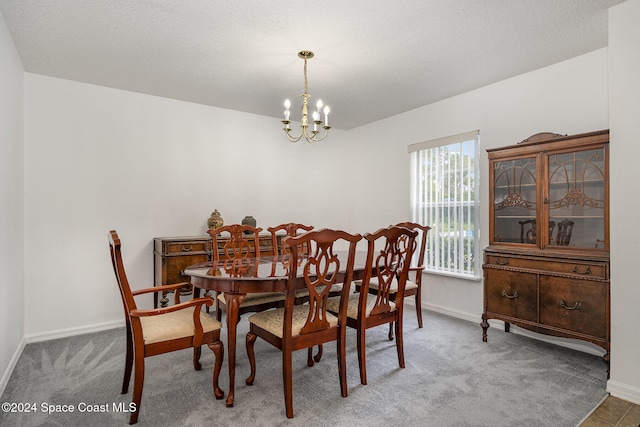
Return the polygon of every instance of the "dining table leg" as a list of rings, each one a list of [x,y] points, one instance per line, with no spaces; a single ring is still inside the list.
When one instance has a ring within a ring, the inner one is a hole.
[[[226,401],[226,406],[231,408],[234,404],[235,374],[236,350],[237,325],[239,320],[239,306],[245,298],[247,294],[229,293],[224,293],[224,297],[226,302],[226,313],[227,331],[228,343],[227,347],[229,374],[229,390]]]

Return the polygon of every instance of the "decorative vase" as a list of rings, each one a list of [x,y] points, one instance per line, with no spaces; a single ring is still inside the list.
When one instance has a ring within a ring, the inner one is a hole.
[[[216,208],[212,213],[207,222],[208,228],[211,229],[216,229],[222,227],[224,223],[224,220]]]
[[[245,216],[242,221],[242,225],[248,225],[254,227],[256,227],[257,221],[256,223],[256,219],[252,216],[248,215],[249,216]],[[251,234],[251,232],[247,231],[243,232],[246,234]]]

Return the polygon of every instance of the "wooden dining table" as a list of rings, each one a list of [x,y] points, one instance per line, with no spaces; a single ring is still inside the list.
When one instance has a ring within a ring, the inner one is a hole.
[[[229,377],[229,390],[226,401],[226,406],[231,408],[234,404],[236,349],[237,329],[239,318],[239,307],[248,293],[275,292],[285,292],[287,288],[289,266],[286,259],[281,256],[267,256],[269,257],[244,258],[233,260],[220,259],[216,261],[197,264],[186,268],[183,273],[191,278],[191,283],[194,287],[194,297],[199,296],[199,290],[223,292],[226,304],[227,346]],[[366,252],[356,251],[353,279],[359,279],[363,278],[366,261]],[[340,265],[347,265],[347,251],[337,251],[336,254],[340,260]],[[298,274],[300,287],[305,286],[301,270]]]

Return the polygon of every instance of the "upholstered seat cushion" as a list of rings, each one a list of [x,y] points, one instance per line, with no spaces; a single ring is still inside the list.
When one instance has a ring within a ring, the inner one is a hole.
[[[285,299],[285,294],[281,292],[263,292],[261,293],[251,293],[247,294],[245,298],[240,305],[240,308],[249,306],[258,305],[282,300],[283,302]],[[226,304],[225,298],[223,293],[220,293],[217,298],[222,302]]]
[[[347,313],[347,317],[354,319],[358,319],[358,306],[360,294],[356,293],[350,295],[348,304]],[[340,297],[334,297],[327,300],[327,310],[336,313],[339,311]],[[370,314],[375,304],[376,296],[370,295],[367,299],[367,305],[365,313],[365,317],[369,317]],[[390,306],[391,310],[395,310],[395,304],[392,302],[390,302]]]
[[[278,337],[283,339],[284,308],[277,308],[279,309],[265,311],[257,313],[249,317],[248,321]],[[292,336],[297,336],[306,323],[309,312],[309,308],[308,304],[294,306],[292,326]],[[337,326],[338,322],[337,317],[327,312],[327,319],[331,327]]]
[[[194,307],[190,307],[182,310],[154,316],[140,317],[143,333],[144,344],[151,344],[163,341],[182,338],[194,335],[195,329],[193,318]],[[209,314],[203,312],[199,314],[204,333],[221,329],[222,324]]]
[[[405,287],[405,291],[418,288],[418,286],[414,281],[407,280]],[[397,279],[394,278],[391,285],[389,293],[396,293],[398,290],[398,284]],[[372,278],[370,281],[369,289],[378,289],[378,281],[376,278]],[[359,281],[354,281],[355,285],[359,287],[362,281],[358,280]]]

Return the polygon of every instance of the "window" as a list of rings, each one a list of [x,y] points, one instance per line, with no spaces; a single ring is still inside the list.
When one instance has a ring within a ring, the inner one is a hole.
[[[479,279],[479,222],[479,180],[478,161],[479,131],[466,133],[410,145],[408,149],[411,156],[411,200],[413,221],[430,226],[425,254],[425,267],[427,272],[451,275],[466,278]]]

